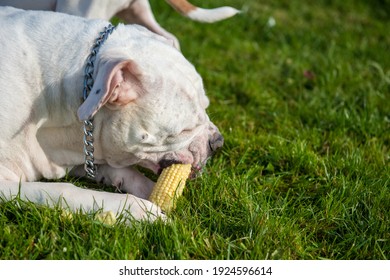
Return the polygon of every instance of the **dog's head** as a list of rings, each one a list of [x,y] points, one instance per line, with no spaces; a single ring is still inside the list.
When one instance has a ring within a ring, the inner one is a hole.
[[[95,68],[95,82],[88,97],[78,110],[79,120],[85,120],[93,117],[99,129],[95,137],[101,153],[99,160],[105,162],[114,167],[121,167],[137,164],[157,172],[173,163],[191,163],[194,169],[200,169],[213,152],[222,146],[223,139],[217,128],[210,120],[206,112],[209,102],[204,90],[201,77],[181,53],[171,46],[162,38],[140,27],[119,26],[99,52]]]

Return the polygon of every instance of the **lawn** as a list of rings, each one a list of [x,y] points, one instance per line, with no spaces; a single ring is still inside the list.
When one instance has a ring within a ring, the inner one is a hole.
[[[176,210],[170,214],[170,223],[134,223],[130,228],[120,223],[113,227],[103,226],[88,215],[74,215],[72,220],[65,219],[59,210],[36,206],[26,203],[9,202],[0,204],[0,259],[337,259],[390,259],[390,37],[390,2],[386,0],[365,1],[361,0],[326,1],[250,0],[223,0],[207,1],[193,0],[192,3],[205,7],[229,5],[242,9],[243,13],[229,20],[212,24],[197,23],[181,17],[163,1],[151,1],[157,20],[179,38],[183,53],[196,67],[202,76],[211,104],[207,112],[225,137],[225,144],[221,152],[209,161],[203,175],[188,183]]]

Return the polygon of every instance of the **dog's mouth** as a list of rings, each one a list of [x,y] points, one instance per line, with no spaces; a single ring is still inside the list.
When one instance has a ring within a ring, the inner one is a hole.
[[[158,171],[158,175],[159,174],[161,173],[163,169],[167,168],[172,165],[175,164],[179,164],[183,163],[177,160],[169,159],[164,159],[159,162],[159,167],[160,167]]]
[[[171,159],[164,159],[159,162],[159,168],[157,174],[160,175],[163,169],[167,168],[172,165],[175,164],[183,164],[183,162],[177,160]],[[191,170],[190,176],[188,176],[192,179],[197,177],[202,171],[204,165],[197,164],[196,166],[192,165]]]
[[[223,137],[218,133],[220,132],[215,132],[212,136],[206,139],[207,140],[206,145],[201,144],[205,142],[203,138],[196,142],[193,142],[187,149],[178,151],[169,152],[162,155],[158,155],[156,161],[154,157],[153,160],[143,159],[138,164],[143,167],[152,170],[155,174],[160,175],[163,170],[174,164],[191,164],[191,169],[190,178],[192,179],[200,175],[209,158],[214,155],[217,150],[222,147],[223,143]]]

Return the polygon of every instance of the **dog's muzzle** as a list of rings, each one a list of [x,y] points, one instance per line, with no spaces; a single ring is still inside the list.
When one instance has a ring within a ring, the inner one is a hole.
[[[203,161],[199,163],[196,163],[196,165],[193,165],[193,174],[197,173],[202,170],[202,165],[204,165],[208,158],[209,158],[213,155],[223,146],[224,140],[223,136],[218,132],[215,132],[215,133],[211,135],[206,145],[209,145],[206,147],[207,151],[207,158],[203,159]],[[184,162],[179,161],[181,160],[170,158],[165,158],[159,161],[159,166],[160,168],[158,173],[159,173],[164,169],[172,165],[173,164],[179,164]]]

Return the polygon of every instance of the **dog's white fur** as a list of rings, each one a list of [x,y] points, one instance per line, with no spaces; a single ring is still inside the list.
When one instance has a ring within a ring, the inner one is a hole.
[[[174,46],[179,49],[179,43],[176,37],[161,27],[155,19],[148,0],[58,0],[0,0],[0,5],[32,10],[44,10],[60,12],[92,19],[102,19],[109,20],[116,15],[127,23],[134,23],[142,25],[154,32],[165,37],[173,42]],[[240,12],[232,7],[222,7],[214,9],[204,9],[196,7],[184,0],[167,0],[168,3],[183,15],[193,20],[204,22],[213,22],[225,19],[233,16]]]
[[[159,208],[147,200],[154,183],[130,166],[137,165],[145,167],[157,173],[163,167],[161,162],[176,161],[192,164],[195,169],[200,169],[210,155],[210,151],[222,145],[219,131],[209,119],[205,110],[208,104],[201,78],[191,64],[163,38],[138,25],[119,25],[100,48],[95,64],[95,83],[87,100],[82,103],[83,73],[86,61],[94,41],[109,22],[102,20],[89,20],[59,13],[35,11],[25,11],[3,6],[0,10],[0,34],[1,40],[0,65],[0,193],[7,201],[16,196],[36,203],[53,204],[59,203],[73,210],[80,209],[87,211],[100,209],[117,213],[123,211],[137,219],[164,217]],[[97,181],[112,185],[129,194],[108,193],[78,188],[68,183],[36,182],[42,178],[53,179],[63,177],[68,171],[77,176],[83,175],[82,166],[84,162],[82,136],[82,120],[94,117],[95,161],[99,165]]]

